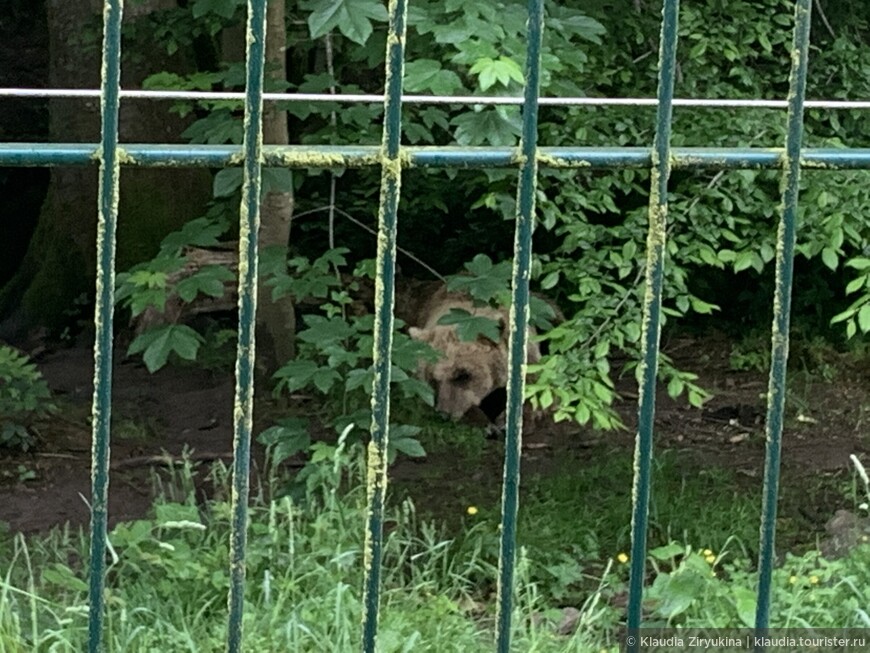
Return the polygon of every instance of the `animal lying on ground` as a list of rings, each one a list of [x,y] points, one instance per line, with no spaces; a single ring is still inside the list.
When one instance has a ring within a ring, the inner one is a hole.
[[[508,309],[476,305],[467,295],[449,291],[442,285],[422,307],[415,321],[417,325],[409,328],[410,337],[428,344],[443,355],[436,362],[420,361],[418,375],[435,389],[436,409],[458,421],[473,408],[482,408],[493,422],[492,410],[483,408],[488,397],[505,395],[500,390],[506,387],[508,378]],[[439,324],[439,320],[454,309],[464,311],[473,316],[488,318],[494,321],[498,328],[496,340],[480,334],[473,340],[467,341],[460,339],[456,324]],[[526,363],[537,363],[541,357],[541,350],[533,340],[534,330],[530,327],[526,350]]]

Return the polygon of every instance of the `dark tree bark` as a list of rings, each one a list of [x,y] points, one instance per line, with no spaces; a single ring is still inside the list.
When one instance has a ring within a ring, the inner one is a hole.
[[[258,298],[257,340],[261,368],[270,373],[295,355],[295,315],[293,301],[289,295],[272,301],[271,288],[260,280]],[[279,247],[284,249],[285,255],[290,233],[293,210],[293,195],[289,192],[269,192],[264,197],[261,209],[260,250]],[[267,6],[266,68],[272,79],[283,83],[287,80],[286,49],[285,7],[283,2],[272,2]],[[286,111],[280,110],[273,103],[265,104],[263,118],[263,139],[265,144],[285,145],[289,143],[289,137]]]
[[[95,167],[53,168],[38,223],[18,272],[0,292],[0,316],[5,318],[3,334],[14,338],[40,324],[52,330],[62,328],[71,318],[71,308],[76,298],[93,295],[96,254],[97,172]],[[122,172],[119,217],[117,268],[122,269],[151,256],[164,235],[200,213],[210,197],[210,177],[205,170],[163,170],[129,169]],[[102,0],[46,0],[49,41],[49,88],[99,88]],[[176,142],[184,124],[167,111],[169,103],[121,102],[120,142]],[[98,142],[100,125],[99,100],[57,99],[51,101],[49,111],[49,139],[55,142]],[[159,48],[153,50],[144,61],[125,59],[122,69],[122,86],[137,87],[145,76],[163,69],[184,70],[184,59],[161,57]],[[128,4],[124,22],[135,20],[147,13],[177,6],[174,0],[151,0]]]
[[[273,300],[270,288],[262,277],[258,284],[257,329],[257,365],[259,373],[267,377],[295,355],[295,314],[293,300],[288,296]],[[259,238],[259,250],[261,254],[265,249],[277,247],[286,249],[289,239],[294,202],[292,192],[269,192],[262,199]],[[267,4],[266,53],[266,77],[264,87],[269,90],[278,83],[281,89],[287,80],[285,10],[284,3],[272,1]],[[263,143],[268,144],[289,144],[289,135],[286,111],[280,111],[271,103],[266,103],[263,114]],[[224,31],[222,35],[222,57],[224,61],[244,61],[245,26],[241,25]]]

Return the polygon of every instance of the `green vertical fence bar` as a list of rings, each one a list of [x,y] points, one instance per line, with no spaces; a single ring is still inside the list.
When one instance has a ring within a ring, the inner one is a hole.
[[[364,577],[363,650],[369,653],[375,652],[378,621],[383,529],[384,505],[387,481],[387,456],[389,432],[389,400],[394,299],[397,221],[402,165],[400,156],[402,93],[407,6],[406,0],[390,0],[385,77],[384,124],[381,153],[382,170],[378,224],[373,355],[374,361],[371,438],[367,453],[367,480],[368,514],[364,550]]]
[[[630,588],[627,622],[628,631],[636,631],[640,626],[645,567],[647,526],[650,490],[656,391],[655,386],[658,367],[662,297],[668,202],[668,184],[670,172],[670,141],[678,30],[679,0],[666,0],[663,11],[660,45],[657,123],[652,156],[645,280],[645,293],[643,305],[642,343],[639,379],[638,428],[635,447],[634,462]],[[636,650],[637,640],[630,650]]]
[[[509,375],[507,389],[506,433],[498,587],[498,602],[496,648],[500,653],[506,653],[510,649],[516,549],[517,516],[518,510],[526,356],[529,309],[529,285],[537,183],[537,168],[538,97],[540,88],[541,49],[543,34],[543,0],[528,0],[528,45],[525,68],[525,82],[522,136],[520,147],[520,158],[512,285],[512,299],[509,322]]]
[[[244,126],[244,161],[242,195],[240,211],[239,256],[239,327],[236,364],[236,380],[234,414],[234,453],[232,495],[232,527],[230,547],[230,589],[228,599],[229,618],[228,622],[227,649],[228,653],[239,653],[242,649],[245,573],[245,559],[249,489],[250,446],[253,408],[255,351],[255,331],[258,261],[257,256],[260,209],[262,136],[263,75],[265,48],[266,0],[249,0],[247,10],[246,92]]]
[[[120,82],[120,46],[123,0],[106,0],[104,7],[104,28],[101,79],[101,140],[98,190],[97,269],[96,274],[94,367],[95,371],[92,413],[92,476],[88,651],[95,653],[102,650],[108,490],[109,482],[114,291],[115,276],[114,269],[119,191],[120,164],[117,149]]]
[[[772,571],[775,555],[775,533],[784,406],[785,402],[792,283],[796,237],[804,102],[806,89],[812,0],[797,0],[795,7],[795,25],[792,49],[785,157],[783,161],[783,195],[782,214],[778,229],[776,260],[776,276],[766,428],[766,450],[760,536],[759,579],[756,618],[756,629],[763,630],[769,626],[769,617]]]

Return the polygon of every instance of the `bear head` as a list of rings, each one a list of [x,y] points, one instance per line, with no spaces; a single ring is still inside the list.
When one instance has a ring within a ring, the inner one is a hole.
[[[436,362],[421,361],[418,375],[434,388],[436,396],[436,409],[455,419],[460,419],[472,408],[480,405],[484,398],[494,390],[505,386],[507,381],[507,347],[506,330],[502,321],[500,330],[504,337],[494,341],[482,335],[472,341],[462,341],[453,325],[438,325],[428,328],[410,327],[409,334],[412,338],[427,343],[442,354]]]

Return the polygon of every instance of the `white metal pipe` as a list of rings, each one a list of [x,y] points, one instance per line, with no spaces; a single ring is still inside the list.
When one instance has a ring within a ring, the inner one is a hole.
[[[244,101],[244,92],[220,92],[122,89],[120,95],[122,99],[180,100],[202,101]],[[787,100],[766,99],[675,98],[672,103],[676,106],[704,108],[750,108],[787,109]],[[460,96],[402,95],[402,102],[407,104],[522,105],[523,97],[491,96]],[[364,103],[383,104],[383,96],[374,94],[357,94],[263,93],[264,101]],[[538,103],[543,106],[644,106],[655,107],[658,101],[653,98],[541,97]],[[0,98],[99,98],[99,89],[62,89],[0,88]],[[840,110],[847,109],[870,109],[870,100],[805,100],[805,108]]]

